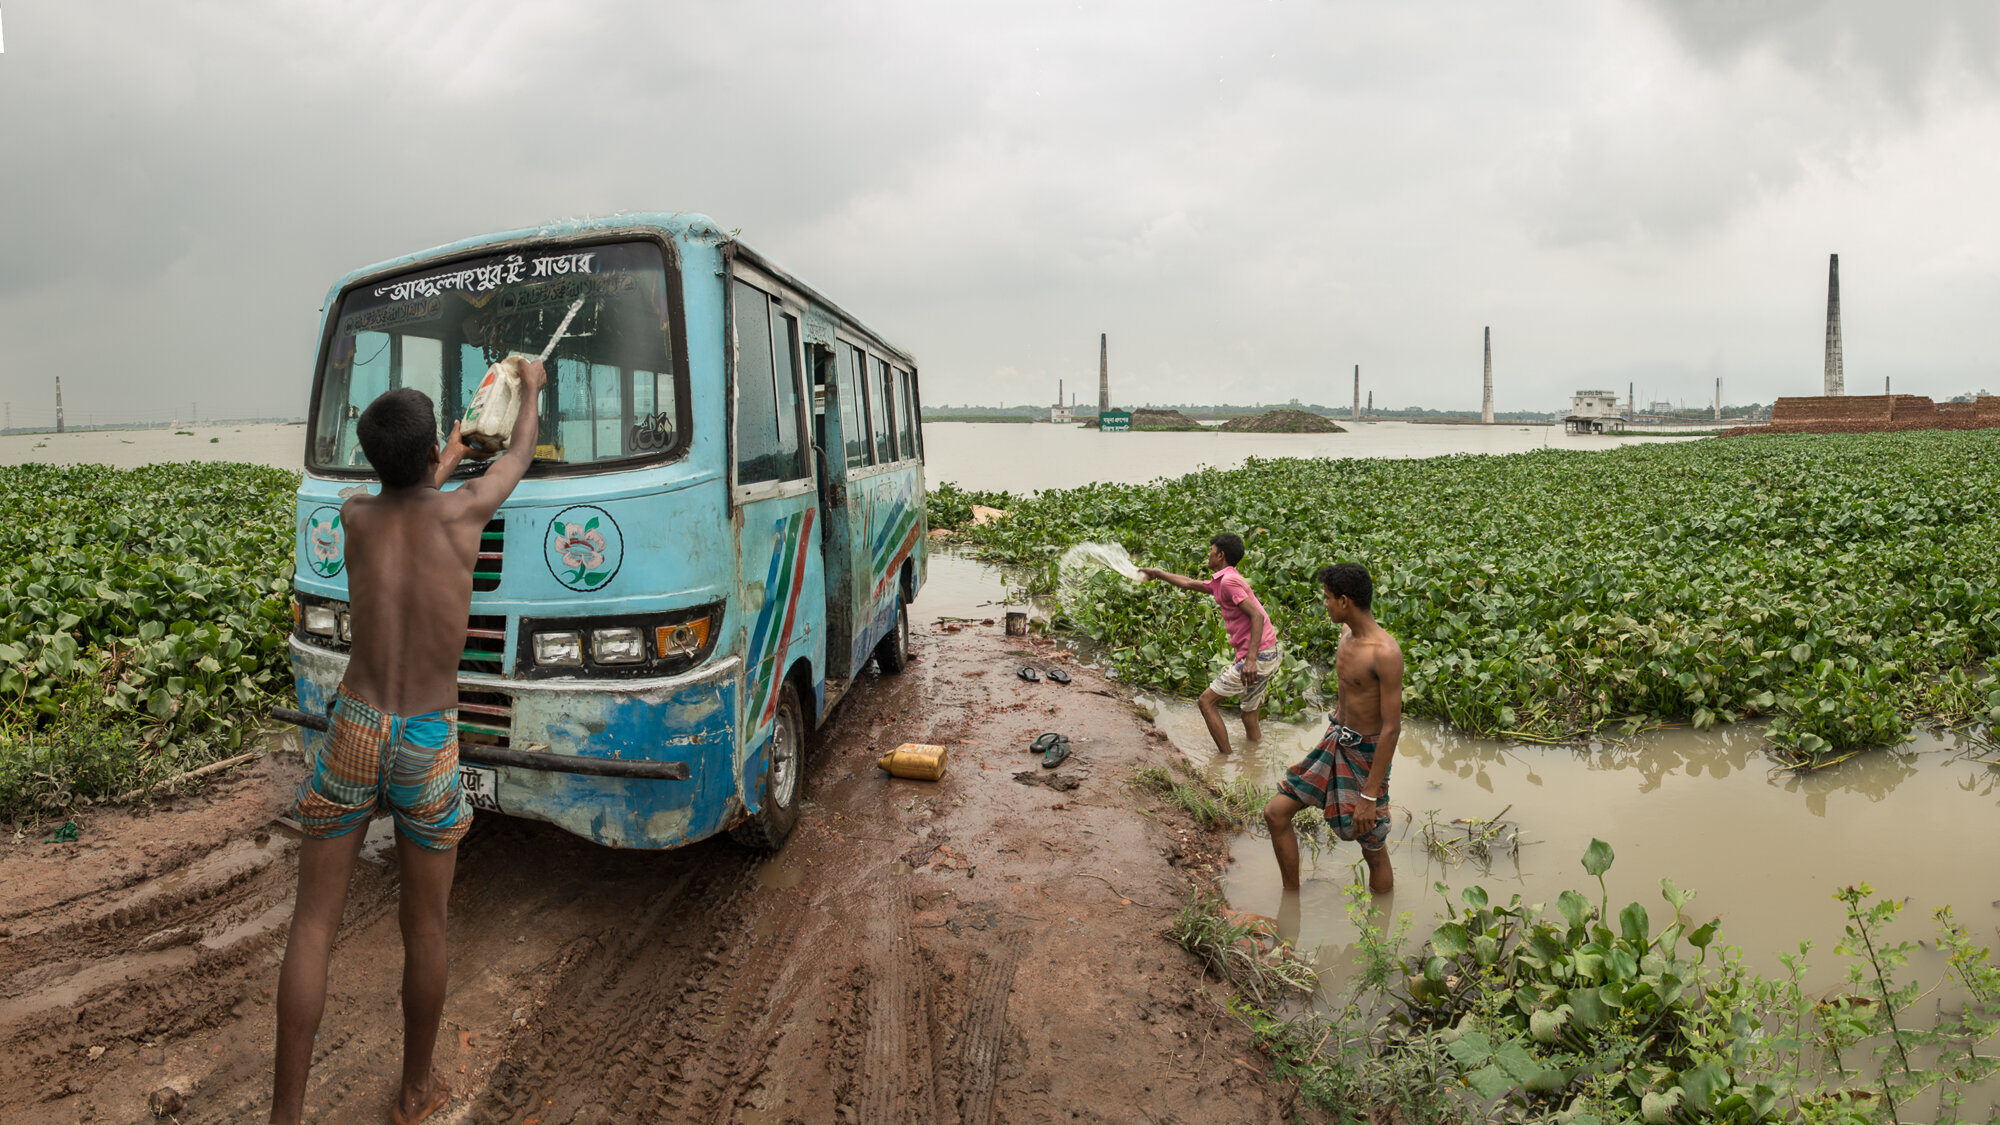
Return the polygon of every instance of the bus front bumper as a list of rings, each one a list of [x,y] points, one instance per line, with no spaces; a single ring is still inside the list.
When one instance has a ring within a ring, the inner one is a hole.
[[[744,810],[734,724],[742,664],[731,655],[681,676],[624,681],[528,681],[460,676],[461,774],[474,807],[544,821],[606,846],[647,849],[671,848],[713,835],[742,817]],[[347,664],[347,655],[313,647],[293,638],[289,647],[300,708],[307,718],[329,715]],[[325,751],[330,735],[307,727],[303,740],[309,764]]]

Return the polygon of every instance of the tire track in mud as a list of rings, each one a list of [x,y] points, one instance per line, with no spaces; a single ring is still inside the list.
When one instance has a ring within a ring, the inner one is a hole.
[[[937,1120],[931,1060],[932,1039],[928,979],[922,953],[913,938],[906,895],[899,888],[891,902],[884,925],[889,939],[875,946],[887,954],[873,959],[863,996],[867,1008],[859,1080],[859,1117],[862,1122],[904,1125],[929,1125]]]
[[[477,1122],[522,1122],[533,1116],[547,1125],[624,1120],[698,1121],[727,1119],[746,1077],[756,1073],[769,1046],[769,994],[796,940],[788,927],[764,940],[748,934],[758,857],[733,850],[695,857],[674,887],[654,895],[638,918],[577,940],[559,960],[559,977],[530,1029],[518,1031],[470,1116]]]
[[[969,989],[972,999],[962,1019],[963,1037],[960,1057],[962,1081],[960,1104],[960,1125],[990,1125],[1005,1028],[1008,1001],[1019,959],[1021,942],[1005,941],[998,956],[982,956],[970,975]]]
[[[266,836],[242,839],[150,878],[69,899],[8,918],[10,935],[0,948],[0,1074],[8,1105],[52,1100],[91,1086],[89,1049],[122,1042],[153,1043],[178,1041],[240,1020],[255,979],[262,977],[280,945],[289,915],[292,850]]]

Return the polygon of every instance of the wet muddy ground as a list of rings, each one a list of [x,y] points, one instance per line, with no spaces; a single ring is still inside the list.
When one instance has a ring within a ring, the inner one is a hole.
[[[1214,879],[1220,843],[1127,784],[1131,771],[1173,752],[1119,691],[1079,668],[1071,687],[1020,682],[1016,666],[1058,658],[976,624],[958,633],[921,629],[917,662],[900,678],[867,682],[834,714],[807,772],[806,810],[788,847],[768,858],[719,841],[661,854],[607,851],[536,823],[482,815],[463,847],[450,910],[451,979],[438,1055],[456,1095],[440,1122],[1201,1122],[1288,1121],[1288,1098],[1192,959],[1159,935],[1195,886]],[[296,753],[276,752],[198,794],[134,810],[85,813],[77,843],[42,843],[46,829],[0,844],[0,1120],[22,1123],[153,1121],[148,1096],[172,1087],[180,1123],[261,1121],[268,1106],[274,991],[295,881],[296,842],[276,824],[303,767]],[[401,1036],[394,844],[382,821],[362,856],[341,932],[307,1100],[311,1120],[384,1121],[396,1081]],[[946,743],[953,758],[940,784],[888,779],[872,759],[903,741]],[[1044,772],[1025,745],[1045,728],[1069,732],[1076,756]]]

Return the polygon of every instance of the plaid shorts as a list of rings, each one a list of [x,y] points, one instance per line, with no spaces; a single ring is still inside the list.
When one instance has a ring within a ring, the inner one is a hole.
[[[428,851],[446,851],[457,845],[469,829],[473,814],[460,789],[456,708],[407,718],[381,713],[342,684],[338,693],[329,745],[300,787],[292,814],[306,835],[323,839],[341,836],[363,826],[385,803],[402,832]]]
[[[1360,791],[1372,766],[1377,744],[1349,728],[1335,722],[1303,762],[1291,767],[1277,785],[1280,792],[1299,802],[1320,809],[1332,833],[1342,840],[1357,841],[1353,815],[1361,796]],[[1357,840],[1366,851],[1378,851],[1384,847],[1390,831],[1386,772],[1383,792],[1375,801],[1379,815],[1372,829]]]
[[[1275,646],[1256,653],[1257,680],[1246,690],[1243,680],[1245,659],[1234,660],[1218,673],[1208,688],[1220,697],[1239,697],[1238,706],[1241,711],[1250,712],[1259,708],[1268,690],[1271,678],[1279,669],[1281,661],[1281,650]]]

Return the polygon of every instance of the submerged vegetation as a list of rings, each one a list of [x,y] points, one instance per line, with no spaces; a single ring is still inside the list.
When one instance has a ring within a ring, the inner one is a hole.
[[[2000,650],[2000,444],[1989,431],[1772,437],[1754,442],[1710,442],[1415,460],[1262,460],[1145,485],[1100,484],[1012,499],[1009,518],[967,530],[992,558],[1040,568],[1039,582],[1053,588],[1056,558],[1078,541],[1116,541],[1142,563],[1198,575],[1211,534],[1236,529],[1250,545],[1243,565],[1287,647],[1267,708],[1293,714],[1331,694],[1323,679],[1337,640],[1312,579],[1322,564],[1358,560],[1376,576],[1376,615],[1401,641],[1407,665],[1405,709],[1480,734],[1544,741],[1582,739],[1613,723],[1719,723],[1765,716],[1772,744],[1795,764],[1825,763],[1858,748],[1900,741],[1915,722],[1956,724],[2000,718],[2000,683],[1985,666]],[[1089,579],[1094,596],[1067,600],[1060,623],[1104,645],[1121,676],[1137,684],[1192,696],[1208,682],[1227,647],[1218,615],[1199,598],[1103,573]]]
[[[284,670],[296,473],[256,466],[189,463],[120,470],[95,465],[0,467],[0,817],[59,811],[79,801],[116,796],[207,762],[243,744],[250,714],[290,687]]]
[[[1412,1122],[1556,1121],[1579,1125],[1616,1122],[1870,1122],[1987,1120],[1992,1108],[1969,1104],[1990,1096],[2000,1060],[1991,1050],[2000,1026],[2000,970],[1945,908],[1936,913],[1941,979],[1927,986],[1908,971],[1915,944],[1886,937],[1903,903],[1878,899],[1865,883],[1834,893],[1847,925],[1833,952],[1847,963],[1846,983],[1822,998],[1804,989],[1809,944],[1782,958],[1783,976],[1768,979],[1745,968],[1739,952],[1721,943],[1720,920],[1696,921],[1692,893],[1662,880],[1667,919],[1657,930],[1644,904],[1632,901],[1612,916],[1604,877],[1615,859],[1610,845],[1594,840],[1582,859],[1596,894],[1563,891],[1552,912],[1514,897],[1504,905],[1473,885],[1415,955],[1402,953],[1404,922],[1386,934],[1368,918],[1365,891],[1349,888],[1361,965],[1350,991],[1329,1013],[1284,1019],[1251,995],[1236,1008],[1274,1060],[1274,1077],[1295,1083],[1301,1098],[1347,1121],[1362,1121],[1371,1105]]]

